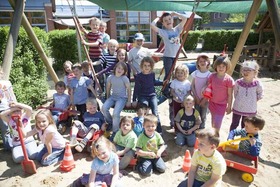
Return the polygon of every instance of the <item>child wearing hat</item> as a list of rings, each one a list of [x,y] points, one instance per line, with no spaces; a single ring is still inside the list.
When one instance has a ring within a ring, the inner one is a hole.
[[[239,125],[240,120],[242,117],[241,123],[241,127],[244,128],[245,126],[244,122],[244,118],[250,116],[255,116],[257,113],[257,102],[261,99],[263,98],[263,87],[260,81],[257,77],[259,68],[259,66],[255,60],[248,60],[243,63],[241,68],[242,78],[236,80],[234,88],[234,96],[235,100],[234,100],[232,112],[233,112],[232,118],[232,122],[230,127],[230,131],[236,129]]]
[[[143,46],[145,39],[143,34],[141,33],[137,33],[134,35],[134,39],[135,47],[132,48],[129,52],[128,61],[131,65],[132,70],[134,75],[135,75],[141,72],[140,64],[142,59],[145,57],[150,56],[148,57],[154,56],[161,57],[164,55],[161,53],[156,53],[145,47],[143,47]]]

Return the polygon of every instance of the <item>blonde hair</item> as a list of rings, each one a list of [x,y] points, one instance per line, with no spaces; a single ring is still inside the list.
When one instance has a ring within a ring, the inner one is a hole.
[[[101,21],[100,24],[100,26],[107,27],[107,23],[103,21]]]
[[[194,103],[195,102],[194,97],[190,95],[186,95],[183,100],[183,104],[184,103],[188,101],[192,101]]]
[[[93,22],[96,22],[99,26],[101,22],[101,20],[95,17],[92,17],[89,21],[90,26]]]
[[[156,125],[157,127],[158,119],[155,115],[152,114],[148,114],[144,116],[144,120],[143,125],[147,122],[150,122]]]
[[[219,137],[216,132],[214,128],[204,128],[206,129],[201,129],[196,131],[196,133],[195,133],[197,138],[206,140],[210,144],[212,145],[213,143],[217,148],[218,146],[220,141]]]
[[[47,109],[41,109],[43,110],[39,110],[35,116],[35,123],[36,127],[38,127],[37,123],[37,119],[39,115],[43,115],[48,119],[49,123],[49,125],[53,125],[54,128],[57,129],[54,121],[52,115],[51,111]]]
[[[119,44],[117,40],[114,39],[110,39],[108,43],[109,46],[109,44],[116,45],[118,47]]]
[[[175,77],[178,71],[183,71],[185,75],[185,81],[188,77],[189,73],[189,68],[185,65],[178,65],[175,69]]]
[[[99,137],[96,141],[92,143],[92,151],[91,149],[92,156],[93,158],[97,157],[98,153],[98,149],[101,148],[106,148],[114,152],[116,152],[116,149],[114,144],[108,140],[105,136],[100,136],[102,137]]]

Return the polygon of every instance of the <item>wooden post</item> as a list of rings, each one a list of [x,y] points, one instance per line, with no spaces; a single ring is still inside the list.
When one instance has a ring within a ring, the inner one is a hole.
[[[228,74],[231,76],[237,63],[241,53],[244,45],[246,41],[255,19],[258,11],[262,2],[262,0],[254,0],[253,2],[247,18],[246,20],[242,31],[236,46],[232,57],[231,60],[231,67],[228,71]]]
[[[22,18],[22,24],[29,37],[37,51],[42,60],[46,67],[52,79],[55,83],[59,81],[59,80],[51,64],[51,63],[45,53],[37,37],[32,28],[32,27],[29,22],[25,15],[23,13]],[[13,9],[15,6],[15,0],[9,0],[10,3]],[[23,1],[21,0],[17,0],[17,2],[19,1]]]
[[[14,52],[16,47],[16,43],[18,38],[19,31],[21,23],[21,19],[24,11],[25,3],[23,0],[18,0],[15,5],[13,18],[12,21],[6,47],[4,54],[3,61],[3,74],[4,72],[3,79],[5,80],[9,80],[10,72],[12,64]]]
[[[278,4],[276,0],[266,0],[267,8],[268,6],[269,15],[271,20],[272,26],[274,32],[275,42],[275,48],[276,48],[280,49],[280,13]],[[275,60],[268,66],[271,67],[275,64]],[[275,55],[275,54],[276,53],[272,54]]]

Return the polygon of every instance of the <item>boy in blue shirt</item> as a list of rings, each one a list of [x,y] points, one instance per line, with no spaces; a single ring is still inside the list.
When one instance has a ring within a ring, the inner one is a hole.
[[[245,128],[241,129],[235,129],[229,132],[228,140],[233,140],[235,136],[238,136],[245,137],[251,134],[253,135],[253,137],[248,139],[249,140],[244,140],[240,141],[239,146],[239,151],[246,153],[253,156],[259,156],[261,147],[262,145],[258,132],[264,128],[265,122],[260,116],[255,116],[251,117],[248,117],[244,119]]]

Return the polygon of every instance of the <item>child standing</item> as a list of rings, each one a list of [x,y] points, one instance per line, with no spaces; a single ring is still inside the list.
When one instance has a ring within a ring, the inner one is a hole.
[[[80,64],[77,64],[73,66],[73,71],[75,75],[75,78],[72,79],[70,83],[70,96],[71,104],[76,106],[77,109],[80,113],[79,120],[82,121],[83,121],[82,117],[83,115],[86,111],[86,101],[88,98],[88,89],[94,94],[95,98],[97,98],[97,94],[92,85],[92,81],[86,77],[84,76],[82,76],[82,69]]]
[[[71,61],[65,61],[63,65],[64,73],[65,73],[63,82],[64,82],[67,88],[69,88],[69,86],[71,81],[75,76],[72,70],[72,67],[73,65]],[[68,92],[70,93],[69,89]]]
[[[71,146],[75,146],[75,148],[78,152],[82,152],[82,151],[94,134],[96,132],[99,130],[105,131],[106,130],[106,126],[103,114],[99,111],[97,111],[98,107],[98,103],[97,103],[96,99],[90,98],[86,100],[86,106],[87,110],[82,117],[83,117],[83,124],[81,121],[75,120],[72,127],[71,131],[70,144]],[[76,139],[77,135],[83,139],[78,145],[78,143]]]
[[[155,87],[154,87],[156,82],[155,79],[155,73],[153,72],[154,64],[154,60],[150,57],[144,57],[141,62],[140,68],[141,66],[141,73],[140,73],[135,76],[135,90],[134,90],[136,98],[132,98],[134,99],[138,98],[138,103],[143,103],[150,107],[152,111],[152,115],[153,114],[158,117],[158,119],[157,132],[162,133],[162,130],[159,118],[158,111],[157,97],[156,96]]]
[[[179,132],[177,133],[176,144],[180,146],[186,145],[189,147],[193,147],[196,141],[195,132],[199,128],[201,121],[200,117],[198,112],[194,107],[195,102],[193,97],[189,95],[190,96],[185,96],[184,100],[183,101],[184,108],[180,110],[177,114],[175,118],[176,125]]]
[[[261,99],[263,98],[263,87],[261,83],[257,78],[258,70],[259,70],[259,66],[256,61],[245,61],[242,66],[241,72],[243,77],[240,79],[236,80],[234,88],[234,95],[235,99],[233,105],[233,110],[232,122],[230,127],[230,131],[237,128],[239,124],[239,122],[242,116],[241,124],[241,126],[243,129],[245,125],[244,122],[244,118],[248,116],[252,116],[256,115],[257,111],[257,102]]]
[[[103,21],[101,21],[100,25],[99,30],[101,33],[103,42],[102,49],[103,54],[109,53],[108,52],[108,46],[107,46],[110,39],[110,36],[106,33],[107,27],[107,23]]]
[[[116,152],[120,159],[119,167],[121,170],[126,168],[129,164],[132,159],[134,158],[135,154],[135,148],[137,140],[137,137],[133,130],[134,126],[134,123],[132,117],[128,116],[126,116],[122,118],[120,122],[120,129],[116,134],[113,141],[116,146],[117,152]]]
[[[151,28],[160,35],[164,43],[164,50],[163,59],[165,74],[164,79],[165,81],[171,69],[172,65],[173,64],[177,53],[180,47],[180,35],[187,20],[187,18],[179,13],[173,12],[171,14],[167,12],[165,12],[160,18],[156,18],[151,24]],[[175,27],[173,27],[173,16],[178,16],[178,17],[183,20]],[[164,29],[161,29],[156,26],[156,22],[160,21],[164,27]]]
[[[153,52],[149,49],[143,46],[145,39],[142,33],[136,33],[134,37],[135,47],[134,47],[129,51],[128,62],[130,63],[133,73],[133,75],[135,75],[141,72],[140,64],[142,59],[145,57],[150,56],[157,56],[161,57],[163,55],[160,53],[155,53]]]
[[[196,132],[196,136],[198,139],[198,150],[195,151],[191,159],[191,166],[190,170],[188,174],[188,179],[180,183],[178,187],[183,187],[188,186],[190,187],[195,186],[221,186],[222,177],[226,171],[226,163],[222,155],[216,149],[218,146],[220,141],[216,134],[215,130],[211,128],[209,129],[201,129]]]
[[[112,138],[118,130],[119,129],[120,119],[120,114],[123,109],[126,105],[129,106],[131,105],[131,95],[130,84],[129,80],[126,75],[127,71],[127,67],[125,63],[121,62],[118,62],[115,67],[112,75],[108,77],[106,87],[106,91],[107,99],[103,105],[102,108],[102,112],[104,115],[106,121],[112,128],[113,133]],[[109,110],[113,105],[114,107],[113,115],[110,114]]]
[[[89,20],[89,23],[91,30],[89,33],[81,24],[80,27],[81,31],[82,31],[87,39],[87,43],[84,39],[81,39],[81,42],[85,45],[89,46],[89,55],[92,62],[98,61],[100,58],[102,53],[103,39],[101,32],[99,31],[101,20],[95,17],[93,17]],[[102,70],[103,68],[101,64],[94,66],[94,69],[96,73]],[[104,77],[100,76],[101,77],[98,77],[99,82],[102,89],[104,88]]]
[[[92,83],[93,88],[95,87],[95,83],[92,73],[89,68],[90,63],[89,63],[86,61],[85,61],[81,64],[82,70],[82,76],[84,76],[90,79]],[[92,90],[88,89],[88,96],[90,97],[94,97],[94,94],[90,91]]]
[[[245,153],[249,154],[253,156],[259,156],[261,147],[262,145],[258,132],[264,128],[265,122],[260,116],[256,116],[252,117],[245,117],[244,122],[245,124],[245,128],[241,129],[235,129],[229,132],[228,140],[233,140],[235,136],[239,136],[244,137],[251,135],[254,136],[246,140],[244,140],[240,141],[238,150]]]
[[[46,166],[56,163],[60,160],[64,159],[63,158],[65,146],[65,140],[62,136],[57,130],[50,111],[48,110],[41,110],[36,114],[35,119],[35,126],[37,126],[30,131],[22,131],[25,133],[23,133],[25,137],[29,137],[34,135],[38,133],[39,137],[42,142],[42,144],[40,144],[38,150],[39,148],[38,154],[36,159],[43,165]]]
[[[189,72],[188,67],[185,65],[180,65],[176,67],[175,72],[175,79],[173,80],[172,81],[170,85],[171,90],[173,113],[174,114],[169,116],[171,116],[170,122],[171,120],[171,127],[174,127],[174,118],[177,114],[180,109],[182,108],[182,104],[185,96],[189,95],[191,90],[191,84],[189,80],[186,78],[188,78]]]
[[[64,93],[66,89],[66,86],[64,82],[62,81],[58,81],[55,85],[56,94],[55,92],[53,95],[53,101],[52,106],[56,109],[60,109],[58,110],[52,110],[52,115],[56,125],[58,124],[58,120],[59,116],[62,112],[67,110],[70,106],[70,96]]]
[[[229,69],[230,63],[230,59],[229,61],[228,57],[220,56],[215,60],[214,65],[215,73],[211,74],[209,77],[209,81],[208,81],[211,86],[212,92],[212,98],[210,98],[209,103],[209,109],[211,113],[212,119],[212,127],[216,129],[217,134],[219,134],[219,131],[221,127],[223,118],[225,114],[229,114],[231,113],[232,101],[232,97],[234,82],[233,78],[225,72]]]
[[[161,136],[160,134],[155,131],[157,127],[158,122],[157,121],[157,117],[152,114],[149,114],[144,117],[144,131],[138,138],[138,140],[136,146],[136,153],[138,156],[138,160],[137,169],[140,174],[146,176],[148,176],[152,174],[154,169],[161,173],[165,173],[166,166],[162,158],[161,157],[162,154],[165,149],[164,141]]]
[[[11,150],[12,148],[12,157],[14,162],[16,163],[20,163],[24,158],[18,133],[17,128],[16,122],[12,118],[13,115],[20,116],[20,119],[22,127],[25,131],[27,131],[31,130],[30,120],[32,113],[32,109],[30,106],[20,103],[19,103],[14,102],[9,104],[10,108],[6,110],[1,113],[0,114],[1,119],[8,124],[10,131],[10,135],[8,140],[10,148]],[[28,156],[28,158],[33,159],[35,159],[37,155],[37,145],[33,137],[29,137],[29,138],[24,139],[24,141],[26,149]],[[21,111],[23,110],[24,112]]]
[[[195,109],[199,112],[201,119],[200,129],[206,128],[205,127],[205,125],[208,107],[208,103],[207,99],[203,97],[202,93],[203,89],[207,86],[209,76],[211,75],[211,72],[209,71],[210,63],[209,57],[205,54],[201,54],[197,57],[196,66],[197,70],[196,70],[191,74],[192,78],[192,93],[195,100]]]

